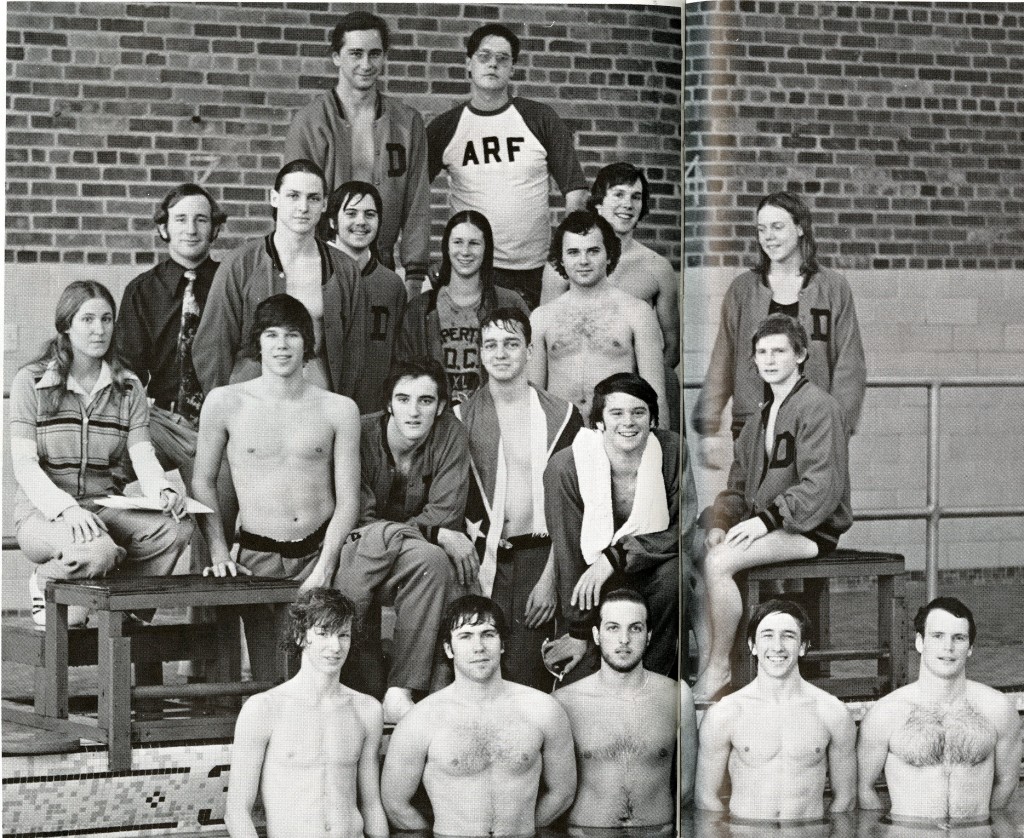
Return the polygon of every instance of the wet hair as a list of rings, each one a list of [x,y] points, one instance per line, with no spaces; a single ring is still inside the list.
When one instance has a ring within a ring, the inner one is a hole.
[[[210,206],[211,218],[211,243],[217,236],[221,227],[227,220],[227,215],[220,207],[214,198],[202,187],[193,183],[183,183],[171,190],[163,199],[154,214],[154,222],[159,227],[167,225],[169,220],[169,210],[186,197],[199,196],[206,198]],[[169,237],[162,231],[158,230],[158,234],[163,241],[169,241]]]
[[[341,17],[332,32],[330,41],[332,53],[338,53],[343,47],[346,32],[375,30],[379,33],[384,51],[387,51],[389,44],[389,29],[385,20],[376,15],[361,10],[348,13]]]
[[[509,332],[513,332],[515,327],[519,328],[528,346],[532,341],[532,329],[529,317],[520,309],[513,307],[501,307],[493,310],[483,317],[480,324],[479,331],[481,342],[484,328],[494,326]]]
[[[611,590],[602,596],[597,615],[597,624],[600,625],[604,605],[616,602],[629,602],[642,606],[645,614],[645,622],[649,621],[649,608],[643,596],[637,591],[630,587],[618,587]]]
[[[437,387],[439,403],[443,406],[447,403],[448,399],[447,377],[444,369],[435,358],[416,358],[404,357],[395,361],[388,376],[384,379],[383,388],[386,403],[390,404],[395,389],[401,379],[427,377],[434,381]]]
[[[326,213],[329,226],[336,234],[338,230],[337,218],[339,213],[353,203],[360,202],[365,196],[370,196],[378,213],[378,230],[369,246],[370,252],[376,255],[376,245],[383,219],[383,203],[379,192],[375,186],[363,181],[353,180],[345,183],[335,189],[328,200]]]
[[[67,333],[75,316],[83,305],[90,299],[102,299],[109,305],[114,322],[109,346],[102,359],[110,366],[114,387],[121,393],[125,392],[127,369],[119,357],[117,344],[116,323],[117,306],[111,293],[103,284],[93,280],[76,280],[68,284],[62,292],[55,307],[54,320],[56,335],[47,342],[38,356],[30,362],[29,366],[44,368],[52,362],[58,381],[56,386],[47,389],[41,405],[44,416],[56,411],[67,392],[67,382],[74,356],[74,351]]]
[[[777,192],[764,197],[757,206],[755,217],[766,206],[773,206],[785,210],[791,217],[794,223],[802,232],[798,245],[801,258],[799,273],[806,278],[813,276],[820,269],[816,259],[816,242],[813,234],[811,214],[807,205],[798,197],[788,192]],[[770,269],[771,259],[761,246],[755,225],[755,237],[759,259],[758,265],[754,268],[755,272],[766,278]]]
[[[316,587],[300,593],[294,602],[289,605],[288,610],[290,619],[288,630],[289,640],[300,648],[306,646],[306,635],[309,629],[318,628],[329,634],[339,634],[345,627],[347,622],[350,626],[354,620],[355,609],[351,600],[337,590],[324,587]]]
[[[273,327],[288,327],[298,329],[303,339],[303,360],[308,361],[315,356],[315,336],[312,318],[308,311],[301,301],[284,293],[270,296],[257,305],[249,337],[249,355],[259,361],[261,357],[260,340],[263,331]]]
[[[489,23],[479,27],[471,33],[466,42],[467,57],[473,58],[481,43],[486,37],[495,36],[506,39],[510,44],[513,63],[517,61],[520,51],[520,40],[508,27],[498,23]]]
[[[767,316],[758,326],[751,340],[751,350],[753,355],[756,351],[757,343],[762,339],[769,336],[780,335],[786,336],[797,355],[807,352],[809,340],[806,331],[800,322],[787,314],[777,312]]]
[[[920,608],[915,615],[913,622],[915,633],[924,637],[928,614],[935,610],[943,610],[958,618],[967,620],[969,628],[969,643],[973,647],[977,634],[976,624],[972,611],[962,601],[955,597],[938,597]]]
[[[638,222],[648,214],[649,208],[649,185],[644,171],[630,163],[621,161],[606,166],[599,171],[592,186],[591,195],[588,201],[588,208],[596,212],[598,206],[602,204],[609,190],[620,185],[632,186],[638,179],[641,183],[642,195],[641,209],[638,218]]]
[[[565,232],[586,236],[595,227],[600,230],[607,255],[607,274],[611,274],[618,263],[621,253],[621,243],[610,224],[602,217],[592,210],[577,210],[568,214],[555,230],[553,234],[548,256],[548,261],[564,279],[568,279],[562,260],[562,249]]]
[[[592,427],[602,420],[603,412],[607,397],[614,393],[624,393],[644,401],[650,410],[652,428],[657,426],[659,417],[657,394],[653,387],[643,378],[639,374],[630,372],[620,372],[609,376],[596,384],[594,388],[590,416],[590,423]]]
[[[766,617],[773,613],[782,613],[793,617],[797,622],[800,633],[800,643],[809,643],[810,621],[804,609],[797,603],[791,600],[783,599],[771,599],[758,605],[751,614],[748,621],[746,635],[748,643],[755,644],[757,631],[760,624]]]
[[[484,251],[480,270],[481,298],[483,309],[488,310],[496,307],[497,303],[494,278],[494,242],[492,228],[486,216],[475,210],[467,209],[456,212],[448,221],[443,233],[441,243],[441,252],[442,260],[437,281],[437,288],[450,284],[452,270],[449,243],[454,228],[460,224],[467,223],[479,229],[484,239]]]
[[[298,159],[285,164],[279,171],[275,179],[273,190],[280,192],[284,180],[287,175],[298,172],[304,172],[312,174],[318,177],[321,181],[323,190],[326,190],[326,179],[322,169],[313,161],[306,159]],[[272,206],[270,211],[275,222],[277,218],[277,208]]]
[[[442,644],[451,642],[451,634],[462,626],[486,623],[493,624],[503,644],[506,643],[508,630],[505,616],[499,605],[490,598],[475,594],[469,594],[458,598],[447,607],[442,618],[440,639]]]

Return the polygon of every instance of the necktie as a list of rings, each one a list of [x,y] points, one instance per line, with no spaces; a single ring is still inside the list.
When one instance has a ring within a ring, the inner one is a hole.
[[[177,412],[195,424],[198,420],[203,398],[203,392],[192,363],[192,345],[199,322],[201,313],[195,294],[195,282],[197,274],[194,270],[186,270],[183,277],[188,281],[183,296],[181,324],[178,341],[177,355],[180,377],[177,404]]]

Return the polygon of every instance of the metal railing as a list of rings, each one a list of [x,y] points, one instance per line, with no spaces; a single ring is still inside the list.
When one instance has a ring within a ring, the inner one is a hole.
[[[926,495],[924,505],[909,508],[855,509],[853,515],[855,521],[926,520],[925,545],[925,576],[928,601],[938,596],[939,552],[939,526],[942,519],[968,519],[1024,516],[1024,504],[986,507],[976,506],[955,507],[943,505],[941,499],[940,458],[941,419],[940,412],[940,398],[942,389],[961,388],[1024,388],[1024,377],[897,377],[872,378],[867,383],[868,388],[889,389],[926,389],[928,398],[926,407],[927,429],[926,476]],[[692,390],[701,388],[700,383],[684,383],[684,389]]]

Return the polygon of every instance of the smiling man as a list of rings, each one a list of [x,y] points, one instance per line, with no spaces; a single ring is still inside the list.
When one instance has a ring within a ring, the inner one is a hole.
[[[551,302],[538,308],[531,317],[535,347],[528,367],[530,382],[576,405],[584,416],[590,416],[590,400],[596,383],[616,372],[638,373],[654,388],[662,415],[669,416],[665,394],[661,331],[655,314],[646,304],[610,283],[608,274],[614,271],[620,255],[620,243],[611,226],[605,219],[587,210],[570,213],[554,232],[549,260],[569,283],[569,290]]]
[[[652,634],[643,659],[646,669],[667,676],[675,670],[679,607],[680,481],[683,450],[678,434],[658,428],[659,409],[656,395],[649,383],[634,373],[617,373],[596,384],[590,420],[596,429],[582,429],[570,446],[552,457],[544,474],[546,520],[559,522],[552,532],[561,617],[560,622],[566,633],[543,647],[546,665],[577,680],[598,670],[599,655],[591,631],[602,592],[628,586],[640,592],[647,606],[647,626]]]
[[[671,834],[675,823],[671,766],[676,749],[677,687],[675,680],[648,671],[641,663],[651,635],[647,627],[647,607],[642,597],[630,588],[620,588],[605,595],[599,609],[599,625],[592,629],[594,641],[600,649],[601,661],[599,672],[554,693],[556,698],[568,713],[576,749],[579,789],[569,816],[569,825],[604,828],[647,827],[646,835]]]
[[[330,89],[322,92],[296,114],[285,143],[284,159],[308,158],[316,162],[324,172],[326,195],[346,181],[359,180],[371,183],[379,190],[383,204],[378,256],[385,267],[395,268],[394,250],[401,234],[399,252],[410,294],[418,293],[427,269],[429,254],[429,183],[427,177],[427,141],[421,114],[394,97],[382,95],[379,88],[389,42],[388,24],[380,17],[361,10],[342,15],[330,37],[330,54],[337,71],[337,83]],[[325,224],[320,230],[324,238],[330,236]]]
[[[359,416],[354,402],[309,383],[303,376],[303,365],[310,359],[314,331],[309,313],[298,300],[284,294],[270,297],[256,307],[249,345],[251,354],[260,360],[262,375],[252,380],[214,389],[207,397],[202,410],[193,488],[195,498],[215,511],[198,517],[211,551],[212,567],[206,571],[220,577],[242,574],[304,580],[310,575],[321,553],[335,561],[357,518],[359,483]],[[238,498],[240,530],[237,562],[230,559],[215,482],[225,456]],[[266,619],[266,612],[256,606],[245,619],[251,648]]]
[[[501,661],[506,633],[504,615],[490,599],[469,594],[454,601],[445,613],[441,637],[446,656],[453,662],[454,683],[423,700],[400,721],[391,738],[382,776],[382,797],[390,822],[396,830],[425,830],[431,825],[411,802],[422,780],[433,811],[433,836],[533,836],[538,828],[546,827],[570,806],[577,784],[570,725],[565,712],[550,695],[502,679]]]
[[[771,394],[759,414],[748,419],[736,444],[736,455],[726,488],[714,502],[697,602],[694,626],[698,647],[699,675],[693,690],[696,701],[713,700],[729,687],[731,679],[729,655],[742,615],[741,595],[733,576],[744,569],[776,562],[825,556],[836,548],[839,538],[852,524],[846,431],[843,412],[837,400],[802,376],[802,366],[807,357],[808,334],[797,320],[782,313],[770,315],[760,324],[751,341],[753,361]]]
[[[136,277],[126,286],[119,311],[116,332],[119,352],[127,365],[145,385],[150,405],[150,434],[158,457],[165,470],[178,469],[187,486],[191,483],[197,442],[197,428],[203,393],[192,360],[193,342],[218,265],[208,254],[227,218],[215,200],[203,187],[187,182],[174,188],[166,195],[153,215],[159,237],[167,243],[168,258]],[[204,539],[193,537],[190,570],[197,573],[210,562]],[[232,495],[226,469],[221,485],[221,498]],[[234,520],[230,513],[231,521],[227,535],[233,532]]]
[[[312,318],[313,334],[304,374],[312,383],[350,397],[363,370],[362,322],[365,303],[355,262],[317,239],[314,232],[327,204],[323,171],[311,160],[297,159],[285,164],[278,172],[269,196],[275,227],[270,235],[249,241],[228,255],[217,270],[193,344],[193,361],[198,378],[207,394],[214,388],[260,375],[259,361],[250,355],[247,344],[253,324],[253,315],[259,303],[272,295],[285,293],[302,302]]]
[[[799,670],[799,658],[804,655],[809,622],[803,610],[793,602],[772,599],[760,605],[750,616],[747,631],[748,646],[758,662],[756,679],[707,710],[701,724],[695,795],[698,809],[715,812],[726,809],[719,796],[727,772],[732,786],[728,806],[729,817],[781,826],[788,822],[811,821],[825,817],[824,794],[826,775],[831,783],[830,813],[846,812],[856,804],[856,731],[853,718],[840,700],[803,680]]]
[[[877,702],[869,711],[861,726],[858,756],[860,768],[859,796],[862,809],[879,809],[883,805],[873,785],[884,770],[891,801],[890,818],[916,824],[931,820],[945,830],[954,825],[987,824],[990,812],[1005,807],[1017,786],[1021,756],[1021,722],[1011,697],[966,677],[967,662],[973,651],[977,631],[972,611],[957,598],[940,596],[918,610],[914,620],[920,667],[917,681],[894,691]]]
[[[467,520],[481,537],[477,545],[482,558],[480,577],[483,592],[491,596],[509,619],[509,636],[506,641],[505,672],[509,679],[547,692],[553,681],[543,662],[540,645],[553,634],[557,600],[554,560],[545,512],[543,474],[550,457],[570,444],[584,424],[579,412],[566,402],[528,384],[526,368],[531,349],[530,319],[518,308],[498,308],[483,319],[481,326],[480,360],[487,373],[486,383],[458,411],[469,432],[473,479],[467,509]]]
[[[338,677],[352,644],[353,605],[343,595],[330,589],[315,588],[300,595],[290,607],[290,640],[301,652],[300,670],[290,681],[249,699],[240,711],[235,730],[225,821],[230,838],[257,838],[251,811],[259,794],[265,811],[268,838],[299,838],[313,832],[333,838],[385,838],[390,833],[379,795],[379,754],[382,726],[381,704],[340,684]]]

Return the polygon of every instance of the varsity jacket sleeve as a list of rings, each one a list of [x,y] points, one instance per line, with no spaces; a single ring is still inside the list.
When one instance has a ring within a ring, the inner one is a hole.
[[[326,146],[321,142],[317,142],[312,125],[312,121],[307,117],[311,106],[307,105],[296,112],[288,131],[286,139],[283,160],[287,162],[300,159],[308,159],[314,161],[324,169]]]
[[[428,142],[422,118],[418,113],[414,113],[410,127],[408,173],[405,183],[404,217],[401,226],[402,233],[399,249],[402,264],[405,269],[407,278],[411,275],[426,277],[429,261],[430,215],[430,180],[428,176]]]
[[[722,412],[733,393],[734,383],[734,369],[739,312],[734,291],[735,283],[728,290],[722,303],[719,327],[709,361],[708,369],[693,412],[692,425],[698,434],[705,436],[717,434],[720,428]]]
[[[804,533],[818,528],[832,516],[843,499],[847,477],[847,436],[843,416],[838,405],[830,400],[815,411],[803,411],[797,428],[796,445],[796,469],[800,480],[776,497],[759,515],[770,531],[782,528],[789,532]]]
[[[450,416],[451,421],[446,423],[445,434],[435,434],[436,449],[433,459],[433,469],[425,503],[419,513],[406,522],[417,527],[428,541],[436,543],[438,528],[444,528],[462,532],[465,528],[465,514],[470,476],[470,454],[467,431],[459,421]]]
[[[668,435],[658,435],[663,449],[663,460],[662,477],[665,483],[669,515],[669,526],[663,531],[634,536],[628,536],[610,549],[617,559],[621,556],[620,567],[627,573],[637,573],[656,566],[679,556],[680,534],[680,463],[681,449],[677,439],[675,445],[670,444]],[[693,526],[692,510],[688,510]],[[693,500],[688,499],[688,504],[692,506]]]
[[[843,280],[834,326],[835,331],[833,369],[831,387],[831,394],[839,403],[843,411],[848,432],[851,436],[856,430],[865,394],[866,382],[866,363],[853,296],[848,284]]]
[[[573,590],[580,576],[587,568],[580,545],[580,534],[582,530],[584,505],[577,478],[571,449],[566,449],[551,458],[544,474],[545,516],[549,526],[555,562],[559,605],[563,625],[569,634],[578,639],[588,639],[591,618],[570,604]]]
[[[755,414],[748,419],[734,447],[734,457],[727,483],[727,488],[717,496],[712,509],[711,528],[719,528],[727,531],[737,523],[749,517],[751,511],[748,506],[746,485],[749,458],[758,445],[761,414]]]
[[[200,383],[206,395],[216,387],[225,385],[229,382],[236,355],[243,339],[241,334],[244,308],[242,283],[245,271],[240,252],[236,252],[220,263],[211,286],[209,293],[193,343],[193,365]]]

